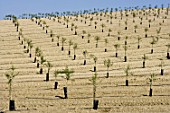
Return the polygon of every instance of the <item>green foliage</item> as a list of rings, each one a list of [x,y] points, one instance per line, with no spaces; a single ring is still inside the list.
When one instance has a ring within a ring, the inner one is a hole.
[[[35,56],[40,57],[42,54],[42,52],[39,47],[36,47],[35,52]]]
[[[83,51],[83,55],[86,59],[87,52],[88,54],[87,50],[85,50]]]
[[[148,58],[144,53],[144,56],[142,58],[145,63],[146,58],[147,60]]]
[[[110,59],[106,59],[108,60],[104,60],[104,65],[108,68],[112,66],[113,64]]]
[[[59,73],[56,69],[54,72],[55,81],[58,76]]]
[[[46,64],[45,64],[48,69],[48,74],[50,70],[53,66],[48,60]]]
[[[109,44],[108,43],[108,39],[106,37],[105,41],[105,45]]]
[[[154,73],[153,72],[150,76],[149,80],[150,82],[150,89],[152,89],[153,80],[155,80],[155,78],[156,74]]]
[[[41,56],[41,62],[40,62],[42,66],[46,61],[46,58],[45,60],[44,56]]]
[[[90,80],[92,82],[93,88],[93,100],[95,100],[96,96],[96,83],[97,77],[97,73],[95,71],[95,73]]]
[[[133,75],[132,71],[130,74],[131,67],[130,69],[130,65],[127,65],[127,66],[124,71],[126,75],[126,80],[127,80],[129,75]]]
[[[9,98],[11,101],[12,97],[11,93],[12,89],[12,82],[15,77],[16,76],[20,73],[19,72],[15,73],[15,69],[17,69],[12,65],[10,69],[11,70],[6,73],[5,74],[5,75],[8,80],[8,82],[7,82],[9,85]]]
[[[65,74],[66,76],[66,80],[70,80],[71,76],[72,73],[73,75],[74,71],[69,69],[67,65],[65,69],[62,70],[64,71],[57,71],[57,74]]]

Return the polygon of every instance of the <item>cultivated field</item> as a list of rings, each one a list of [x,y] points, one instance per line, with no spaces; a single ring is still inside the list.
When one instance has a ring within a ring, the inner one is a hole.
[[[62,17],[60,19],[52,17],[51,19],[43,18],[41,20],[46,22],[48,34],[40,25],[36,24],[36,19],[18,19],[19,25],[19,29],[22,28],[22,33],[23,35],[19,41],[18,36],[19,32],[16,32],[16,28],[12,22],[12,20],[1,20],[0,23],[0,100],[0,111],[10,112],[9,109],[9,99],[7,79],[6,79],[5,74],[13,64],[17,68],[14,70],[20,74],[13,79],[12,96],[15,101],[16,111],[12,112],[31,113],[39,112],[44,113],[83,113],[128,112],[132,112],[136,113],[141,112],[149,113],[154,112],[170,112],[170,59],[167,59],[167,51],[168,47],[166,45],[170,44],[170,15],[166,15],[166,10],[160,10],[160,14],[157,13],[159,9],[152,9],[149,14],[149,10],[141,11],[127,11],[128,16],[126,17],[124,12],[121,20],[120,12],[107,13],[91,14],[76,17],[71,15],[68,20],[68,29],[66,20]],[[44,58],[52,64],[53,66],[50,71],[50,80],[46,81],[47,66],[43,66],[44,71],[43,74],[39,74],[40,68],[37,68],[37,64],[33,63],[35,55],[35,48],[38,47],[42,50]],[[94,74],[93,70],[94,64],[93,58],[91,58],[91,53],[98,58],[96,65],[98,78],[97,82],[96,99],[99,100],[99,105],[97,110],[93,110],[93,86],[91,81],[89,80]],[[54,81],[55,83],[54,71],[65,69],[66,66],[75,71],[72,75],[70,80],[66,83],[65,75],[62,74],[57,76],[58,85],[58,89],[54,89]],[[32,50],[32,57],[30,58],[28,53],[25,53],[24,45],[21,45],[21,42],[24,38],[32,40],[33,47]],[[153,84],[153,97],[149,96],[150,85],[149,80],[151,73],[155,73],[156,75]],[[114,63],[109,69],[110,76],[106,79],[107,68],[104,64],[104,60],[109,59]],[[70,38],[73,43],[77,43],[77,49],[75,50],[76,58],[77,59],[73,60],[74,53],[73,44],[70,48],[72,53],[68,56],[69,42]],[[128,76],[129,86],[125,86],[126,74],[124,71],[128,65],[131,67],[130,73],[134,73]],[[61,99],[64,97],[63,88],[67,83],[68,87],[68,99]],[[126,36],[128,36],[127,41],[127,62],[124,61],[125,52],[124,48],[125,44]],[[87,50],[87,61],[86,65],[83,65],[84,61],[83,50]],[[160,68],[161,60],[159,59],[163,59],[164,65],[163,63],[164,74],[160,75],[161,66]],[[118,57],[114,56],[116,51],[114,45],[119,43],[118,53]],[[71,24],[77,25],[77,35],[75,35],[75,27],[71,32]],[[143,58],[144,54],[147,56],[145,69],[143,67]],[[62,38],[66,39],[64,46],[64,51],[61,51]],[[97,49],[95,39],[96,35],[100,37]],[[153,46],[153,52],[151,55],[152,44],[153,38],[157,40]],[[138,47],[138,37],[141,37],[139,50]],[[60,42],[58,47],[57,45],[57,36],[60,36],[59,40]],[[53,36],[50,38],[50,30],[53,30]],[[90,43],[88,43],[88,34],[91,34],[90,38]],[[145,38],[145,29],[148,28],[147,35]],[[137,25],[136,34],[134,31],[134,26]],[[105,25],[102,32],[101,24]],[[104,39],[108,40],[107,47]],[[110,36],[108,36],[109,29],[111,29]],[[134,21],[133,23],[133,13],[135,13]],[[127,30],[125,30],[126,24],[125,24],[127,20]],[[117,18],[115,20],[115,14],[117,14]],[[109,18],[111,14],[114,18]],[[84,29],[86,33],[81,33]],[[149,20],[151,20],[149,29]],[[97,27],[95,30],[95,21]],[[89,19],[93,17],[93,21]],[[142,16],[142,24],[140,24],[141,20]],[[117,40],[119,36],[121,40]],[[105,52],[105,48],[107,48],[107,52]],[[85,37],[82,39],[82,35]],[[52,42],[52,38],[55,40]]]

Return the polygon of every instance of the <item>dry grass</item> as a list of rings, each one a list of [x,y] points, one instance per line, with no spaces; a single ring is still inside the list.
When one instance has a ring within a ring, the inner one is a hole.
[[[170,112],[170,70],[170,60],[166,59],[167,45],[170,41],[170,37],[168,36],[170,23],[170,16],[168,15],[163,24],[162,21],[165,15],[165,9],[156,20],[152,22],[148,32],[148,38],[143,37],[145,36],[144,28],[148,26],[148,20],[154,18],[153,15],[149,16],[147,21],[145,16],[143,16],[143,23],[141,26],[139,16],[135,17],[135,23],[132,22],[133,20],[132,16],[127,17],[128,21],[128,30],[124,31],[126,16],[121,21],[119,12],[118,15],[118,19],[112,19],[113,24],[107,23],[107,17],[102,17],[102,21],[96,19],[100,16],[90,15],[86,15],[94,18],[92,26],[89,26],[90,22],[88,18],[86,25],[83,18],[79,17],[79,21],[74,21],[75,17],[71,18],[69,24],[69,28],[65,27],[63,18],[60,23],[47,19],[41,19],[46,21],[49,26],[49,29],[53,30],[54,35],[54,42],[51,42],[50,34],[45,34],[44,30],[36,24],[30,20],[19,20],[20,26],[23,30],[24,37],[32,40],[34,48],[32,49],[33,57],[29,58],[27,53],[24,53],[23,45],[19,45],[21,41],[18,40],[18,33],[10,20],[0,20],[0,48],[1,46],[0,56],[0,110],[8,112],[8,85],[4,74],[8,71],[12,64],[17,68],[16,71],[20,73],[14,80],[12,93],[13,98],[16,102],[16,112],[28,113],[29,112],[40,112],[45,113],[50,112],[59,113],[61,112],[76,113],[119,112]],[[45,82],[45,74],[48,68],[44,67],[44,75],[36,74],[39,70],[33,62],[34,58],[35,47],[40,47],[45,58],[52,63],[53,67],[50,72],[50,82]],[[68,99],[62,99],[58,97],[63,97],[63,88],[66,84],[66,80],[61,77],[62,75],[57,78],[59,85],[57,90],[53,90],[54,84],[54,75],[53,73],[55,69],[64,69],[66,65],[75,71],[71,79],[68,83]],[[92,108],[92,85],[89,79],[95,73],[90,70],[93,70],[94,63],[89,54],[93,54],[98,58],[97,65],[97,71],[99,77],[97,87],[97,98],[99,101],[99,108],[96,112]],[[76,51],[77,58],[73,61],[73,49],[71,46],[71,56],[68,56],[68,42],[71,38],[73,42],[78,44],[78,48]],[[152,72],[157,74],[156,79],[153,84],[153,97],[149,97],[149,77]],[[158,43],[154,45],[154,53],[150,55],[152,36],[157,36],[156,31],[161,26],[161,31],[159,35],[159,39]],[[125,86],[125,75],[124,70],[128,64],[132,67],[131,72],[133,72],[133,76],[129,76],[129,87]],[[110,77],[106,79],[106,68],[104,65],[104,60],[109,58],[113,61],[113,65],[110,69]],[[61,42],[59,47],[57,47],[57,39],[56,34],[67,39],[64,47],[65,51],[61,51]],[[125,36],[128,36],[128,48],[127,52],[128,62],[124,62],[124,52],[123,45],[124,47]],[[164,68],[165,72],[163,76],[160,75],[160,62],[159,58],[164,58]],[[74,35],[74,31],[70,30],[71,23],[75,23],[78,27],[77,31],[79,35]],[[87,59],[87,66],[83,65],[84,58],[82,53],[85,48],[88,52]],[[142,60],[143,54],[146,54],[148,58],[146,61],[146,68],[142,68]],[[118,51],[118,58],[115,57],[115,49],[113,45],[118,43],[121,45]],[[142,39],[141,44],[141,48],[137,50],[137,40],[138,34]],[[98,48],[95,48],[96,41],[94,39],[95,36],[100,36]],[[104,52],[105,46],[104,39],[107,38],[109,42],[107,46],[108,52]],[[92,36],[90,38],[91,43],[87,43],[87,35],[89,32]],[[103,22],[106,26],[103,33],[101,31],[101,25]],[[84,29],[87,33],[83,40],[81,37]],[[111,36],[107,36],[109,27],[112,29]],[[117,40],[118,34],[116,33],[121,30],[120,41]],[[94,21],[98,21],[97,29],[94,29]],[[134,33],[134,25],[138,25],[137,33]],[[119,19],[121,23],[119,27]],[[81,18],[83,22],[80,22]]]

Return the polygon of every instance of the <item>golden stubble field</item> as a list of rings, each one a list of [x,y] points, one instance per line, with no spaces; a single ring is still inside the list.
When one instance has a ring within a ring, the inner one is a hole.
[[[150,14],[144,15],[138,15],[134,18],[135,22],[133,24],[133,18],[130,11],[128,17],[123,16],[122,21],[120,18],[120,13],[117,11],[117,19],[113,18],[111,25],[110,22],[109,13],[105,16],[95,15],[87,15],[88,19],[86,25],[84,17],[78,16],[78,21],[74,21],[76,17],[71,17],[68,22],[69,28],[66,28],[66,23],[64,26],[64,17],[61,18],[61,23],[52,19],[42,18],[49,26],[47,35],[45,32],[40,26],[30,19],[19,19],[18,21],[20,25],[19,28],[22,28],[24,37],[32,40],[33,45],[32,54],[32,58],[29,58],[29,54],[23,52],[26,50],[20,43],[24,39],[18,40],[18,32],[16,32],[16,28],[10,20],[1,20],[0,23],[0,100],[0,111],[10,112],[8,107],[9,105],[8,86],[5,74],[8,71],[12,64],[16,67],[16,71],[20,74],[13,79],[12,96],[15,101],[16,107],[16,111],[12,112],[31,113],[35,112],[48,113],[95,113],[102,112],[100,113],[111,112],[109,113],[118,112],[132,112],[136,113],[141,112],[170,112],[170,60],[166,58],[167,53],[167,49],[166,45],[170,43],[170,35],[169,37],[170,29],[170,16],[165,14],[166,10],[161,11],[159,17],[153,16],[153,13],[158,10],[156,8],[154,12],[153,9]],[[50,72],[50,81],[46,82],[45,80],[47,69],[44,65],[44,72],[42,75],[38,74],[39,70],[36,66],[36,63],[33,63],[35,50],[36,47],[40,47],[43,52],[43,55],[53,66]],[[62,99],[58,97],[64,97],[63,88],[66,84],[66,79],[63,78],[64,75],[60,75],[56,78],[59,84],[57,90],[54,90],[54,84],[55,80],[54,75],[54,70],[59,70],[64,69],[66,65],[75,71],[68,83],[68,99]],[[91,81],[89,80],[94,74],[93,70],[94,62],[90,55],[91,54],[95,55],[98,58],[97,63],[97,73],[98,75],[96,96],[99,101],[99,106],[98,110],[93,110],[93,86]],[[76,50],[76,60],[73,60],[73,46],[71,46],[71,56],[68,55],[68,41],[71,39],[73,43],[77,43],[78,47]],[[149,98],[149,79],[151,72],[156,74],[155,80],[153,82],[153,96]],[[104,65],[104,60],[109,58],[113,62],[113,66],[110,67],[110,77],[106,78],[106,68]],[[130,65],[133,75],[128,76],[130,86],[125,86],[125,82],[126,78],[124,70],[128,65]],[[127,43],[128,43],[127,56],[128,61],[124,63],[124,44],[126,35],[128,36]],[[152,37],[159,37],[158,42],[152,46],[154,46],[154,51],[151,55],[151,47]],[[87,59],[87,64],[83,66],[84,57],[82,53],[85,48],[88,52]],[[162,58],[164,63],[163,67],[164,71],[164,76],[160,75],[160,58]],[[74,30],[71,32],[71,22],[78,26],[77,31],[78,35],[74,35]],[[146,61],[146,68],[142,68],[142,58],[145,53],[148,58]],[[120,44],[120,48],[118,50],[118,58],[115,57],[115,51],[114,44]],[[61,51],[61,37],[66,38],[66,42],[64,45],[64,51]],[[107,48],[108,52],[104,52],[105,46],[105,38],[109,39],[108,40]],[[96,46],[95,36],[99,36],[100,38],[97,49]],[[138,36],[142,38],[140,43],[141,48],[137,50],[138,42]],[[53,30],[54,36],[54,42],[51,41],[50,30]],[[57,46],[57,35],[60,35],[60,47]],[[87,34],[91,33],[90,43],[87,43]],[[147,26],[148,30],[148,36],[146,39],[144,30]],[[151,18],[151,27],[148,29],[148,20]],[[112,29],[111,36],[107,36],[109,28]],[[101,23],[106,25],[103,33],[102,31]],[[87,32],[82,40],[82,32],[84,30]],[[124,30],[126,20],[127,20],[128,29]],[[143,18],[143,23],[141,26],[139,16]],[[136,34],[134,31],[134,25],[138,26]],[[89,26],[91,17],[93,17],[92,25]],[[161,27],[161,32],[157,34],[158,27]],[[97,23],[97,29],[94,28],[95,24],[94,25],[95,20]],[[121,31],[121,35],[118,35],[117,31]],[[121,36],[120,40],[117,40],[118,36]],[[168,19],[163,19],[166,15]],[[116,13],[112,13],[113,17]],[[103,21],[99,21],[101,17]],[[145,12],[149,12],[147,9]]]

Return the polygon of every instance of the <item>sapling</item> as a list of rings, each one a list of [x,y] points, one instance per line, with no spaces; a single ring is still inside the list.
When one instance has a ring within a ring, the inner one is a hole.
[[[142,38],[139,36],[138,37],[138,50],[140,47],[140,43]]]
[[[75,35],[77,35],[77,31],[76,31],[78,27],[77,26],[73,27],[75,28]]]
[[[47,68],[46,79],[46,81],[49,81],[49,75],[50,71],[53,66],[48,60],[46,64],[45,64]]]
[[[72,23],[71,26],[71,31],[73,31],[74,23]]]
[[[163,75],[164,73],[163,65],[164,63],[162,58],[158,59],[161,61],[160,65],[161,69],[161,73],[159,74]]]
[[[58,71],[58,73],[67,75],[65,76],[66,80],[66,87],[62,88],[64,89],[65,100],[66,99],[68,98],[67,94],[68,80],[70,80],[71,76],[72,73],[73,75],[74,71],[69,69],[67,65],[66,68],[62,71]]]
[[[57,46],[59,46],[59,41],[60,37],[61,36],[57,35],[57,40],[58,38],[57,42]]]
[[[105,48],[106,46],[105,51],[106,52],[107,52],[107,48],[108,40],[106,37],[105,42]]]
[[[56,69],[54,72],[55,81],[54,88],[55,89],[57,89],[58,84],[57,79],[59,73]]]
[[[69,40],[69,48],[68,55],[70,55],[71,51],[70,52],[70,48],[73,44],[72,40]]]
[[[98,59],[95,55],[91,54],[90,57],[93,59],[94,63],[94,72],[96,72],[96,64]]]
[[[127,45],[127,41],[128,37],[127,35],[125,38],[125,45]]]
[[[152,91],[153,80],[156,78],[153,78],[157,75],[153,73],[152,72],[150,79],[149,77],[150,85],[150,89],[149,96],[152,96],[152,93],[153,89]]]
[[[82,34],[83,32],[82,39],[85,37],[86,31],[84,30],[83,29]]]
[[[131,68],[130,68],[129,64],[124,71],[125,71],[126,77],[126,86],[130,85],[129,84],[128,77],[129,75],[133,75],[134,74],[130,73]]]
[[[83,52],[84,60],[84,65],[86,65],[86,57],[88,52],[86,51],[88,50],[84,50]]]
[[[125,52],[124,61],[127,62],[127,48],[128,48],[126,44],[124,47]]]
[[[66,38],[62,38],[62,47],[61,49],[63,52],[64,48],[64,44],[66,40]]]
[[[93,87],[93,109],[97,110],[98,109],[98,105],[99,101],[97,100],[96,99],[96,88],[97,90],[96,82],[97,78],[97,74],[96,71],[94,75],[93,75],[91,80],[89,81],[92,81]]]
[[[13,80],[15,77],[16,76],[20,73],[17,72],[16,74],[15,69],[16,69],[12,64],[12,68],[11,66],[10,71],[5,74],[6,78],[8,79],[9,89],[9,110],[11,111],[15,110],[15,102],[12,98],[12,86]]]
[[[107,74],[106,78],[109,78],[109,69],[113,64],[110,59],[106,59],[108,60],[104,60],[104,64],[107,68]]]
[[[90,43],[90,40],[91,34],[89,34],[87,35],[88,39],[88,43]]]
[[[144,54],[143,58],[142,56],[143,62],[143,68],[145,68],[145,62],[147,58],[148,60],[148,57]]]
[[[74,52],[74,61],[76,58],[76,53],[75,52],[77,48],[77,44],[76,42],[73,46]]]
[[[52,30],[50,30],[50,37],[53,37],[54,35]]]
[[[144,29],[145,33],[145,37],[149,36],[147,34],[148,31],[148,28],[146,28]]]
[[[95,26],[95,30],[97,28],[96,24],[97,26],[97,22],[96,21],[94,22]]]
[[[170,47],[170,44],[166,45],[167,47],[167,59],[170,59],[169,51]]]
[[[43,58],[45,57],[41,55],[40,60],[41,67],[40,65],[41,69],[40,67],[40,74],[43,74],[43,66],[46,61],[47,60]]]
[[[118,57],[118,48],[121,46],[119,44],[115,44],[114,46],[116,50],[115,56]]]
[[[32,56],[32,52],[31,54],[33,46],[33,45],[34,44],[30,43],[29,48],[30,48],[30,52],[29,56],[31,59]]]
[[[38,47],[37,46],[35,50],[35,54],[34,63],[38,62],[37,63],[37,68],[39,68],[39,61],[40,57],[42,54],[42,52],[40,48]]]
[[[102,32],[104,32],[103,28],[107,26],[106,25],[102,23],[101,25],[102,29]]]
[[[100,37],[99,36],[95,36],[96,44],[96,49],[98,46],[98,42],[100,39]]]
[[[156,37],[156,40],[153,36],[152,38],[152,42],[149,43],[152,45],[151,52],[152,55],[153,53],[153,45],[157,43],[158,41],[158,37]]]
[[[27,40],[27,53],[29,53],[29,49],[30,45],[32,42],[32,40],[28,39]]]
[[[134,27],[134,31],[136,34],[136,29],[139,27],[136,25]]]
[[[121,32],[119,31],[117,32],[118,36],[118,40],[120,40],[120,36]]]
[[[108,36],[112,35],[110,34],[112,31],[112,29],[109,29],[108,32]]]
[[[125,24],[125,30],[127,30],[127,25],[128,23],[126,19]]]

